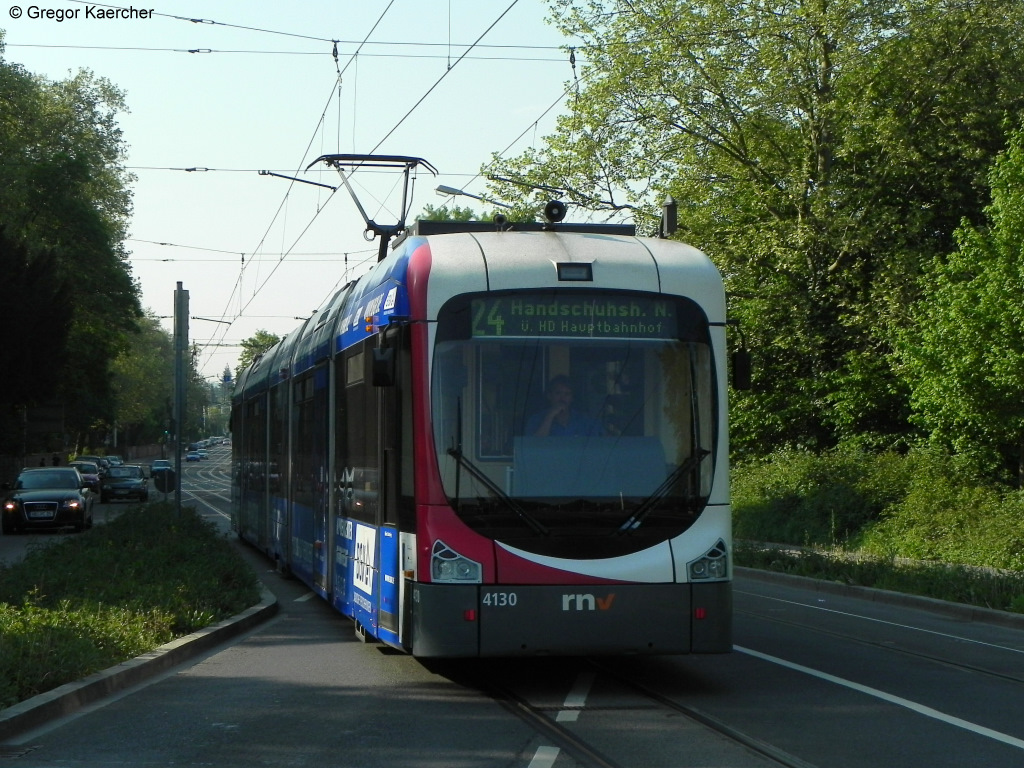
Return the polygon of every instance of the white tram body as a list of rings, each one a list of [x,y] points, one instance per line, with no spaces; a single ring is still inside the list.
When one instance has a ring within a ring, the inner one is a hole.
[[[613,227],[537,226],[502,231],[480,223],[418,222],[370,272],[338,292],[302,327],[260,358],[238,378],[233,404],[234,524],[240,536],[261,548],[356,623],[358,633],[423,657],[728,652],[732,643],[732,551],[728,461],[725,301],[721,276],[704,253],[678,242],[619,234]],[[563,412],[555,408],[552,391],[561,388]]]

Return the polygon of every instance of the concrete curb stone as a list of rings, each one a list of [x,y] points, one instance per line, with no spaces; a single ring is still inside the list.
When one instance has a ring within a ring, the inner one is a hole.
[[[980,622],[1018,629],[1024,629],[1024,614],[1014,613],[897,592],[770,571],[740,567],[735,567],[736,574],[761,581],[797,585],[821,593],[853,597],[877,603],[921,609],[966,622]]]

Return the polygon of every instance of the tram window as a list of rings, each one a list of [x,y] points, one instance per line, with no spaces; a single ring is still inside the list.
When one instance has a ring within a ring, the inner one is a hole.
[[[544,394],[549,382],[555,375],[567,377],[573,392],[573,408],[585,417],[600,422],[602,434],[632,436],[650,435],[651,426],[643,415],[650,403],[644,396],[645,373],[643,348],[620,342],[585,345],[543,344],[535,343],[490,343],[476,347],[474,423],[476,427],[477,457],[483,459],[512,459],[514,438],[525,434],[526,425],[532,414],[541,412],[548,405]]]
[[[378,411],[376,407],[377,390],[370,386],[366,373],[367,353],[362,349],[346,358],[346,375],[349,385],[344,388],[344,400],[342,404],[346,417],[344,436],[345,457],[341,473],[341,514],[367,522],[375,523],[379,499],[378,444]]]
[[[670,494],[682,508],[692,508],[697,498],[707,498],[714,473],[713,460],[717,421],[715,374],[706,323],[699,308],[682,300],[672,305],[642,297],[623,306],[650,313],[651,322],[563,322],[564,334],[555,336],[547,324],[527,320],[511,325],[510,317],[529,302],[483,298],[472,315],[475,325],[460,326],[466,315],[455,302],[450,313],[440,313],[431,384],[434,437],[444,486],[450,495],[472,505],[504,493],[523,498],[641,498],[656,493],[664,480],[673,478]],[[572,407],[590,424],[598,423],[594,432],[567,431],[570,442],[542,446],[537,440],[567,440],[566,436],[539,437],[526,429],[529,418],[550,406],[544,392],[553,377],[564,377],[573,391]],[[573,312],[584,304],[568,298],[562,304]]]
[[[564,341],[560,340],[490,340],[483,342],[447,342],[439,346],[434,369],[434,422],[438,451],[441,457],[456,449],[464,466],[468,459],[495,484],[504,488],[527,488],[513,477],[518,467],[527,467],[524,454],[537,439],[526,430],[530,416],[546,409],[545,388],[552,377],[566,377],[573,391],[572,409],[598,428],[588,439],[610,439],[618,445],[605,459],[604,454],[575,451],[577,458],[590,455],[595,466],[613,461],[638,466],[640,456],[652,457],[650,472],[635,470],[629,488],[635,496],[655,478],[665,479],[669,467],[678,466],[696,454],[706,455],[714,449],[714,381],[710,348],[705,344],[667,340]],[[700,461],[698,487],[705,492],[713,476],[713,461]],[[573,453],[571,444],[544,448],[547,453]],[[605,487],[594,478],[580,481],[593,491]],[[453,488],[458,466],[448,460],[441,462],[452,475]],[[474,493],[471,482],[461,480],[460,493]]]
[[[346,384],[351,385],[359,382],[363,380],[365,376],[365,370],[364,353],[360,351],[353,354],[346,359]]]
[[[543,378],[544,352],[541,346],[534,344],[489,344],[480,346],[476,351],[475,423],[477,428],[477,457],[484,459],[509,459],[512,454],[512,442],[515,435],[521,433],[528,412],[536,399],[536,379]]]

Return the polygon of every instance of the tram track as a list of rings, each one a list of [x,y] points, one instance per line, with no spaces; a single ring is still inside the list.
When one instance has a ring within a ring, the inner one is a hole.
[[[742,765],[777,766],[784,768],[818,768],[813,765],[694,707],[673,699],[616,671],[597,658],[580,659],[580,674],[591,674],[604,685],[611,684],[618,689],[615,702],[607,703],[593,697],[583,703],[558,705],[538,703],[536,699],[552,695],[548,689],[531,694],[522,692],[516,684],[500,681],[497,675],[476,675],[461,682],[480,691],[534,731],[548,744],[546,748],[564,751],[579,766],[586,768],[628,768],[637,764],[635,750],[641,744],[614,739],[614,752],[596,745],[581,725],[581,718],[587,714],[621,713],[625,719],[623,728],[627,733],[644,732],[642,727],[630,728],[629,721],[657,722],[659,728],[677,728],[681,736],[675,739],[668,733],[659,733],[659,739],[668,744],[691,744],[695,727],[733,745],[751,756]],[[685,726],[671,726],[681,718],[685,720]],[[627,701],[620,698],[623,691],[629,695]],[[674,760],[673,765],[686,765]]]
[[[580,765],[589,768],[624,768],[624,766],[605,755],[548,715],[549,708],[534,706],[510,690],[491,683],[483,683],[480,689],[511,714],[520,720],[543,737],[549,739],[554,746],[569,753]]]
[[[681,715],[698,724],[764,758],[772,764],[789,768],[817,768],[817,767],[766,742],[742,731],[709,714],[689,705],[684,704],[620,674],[595,659],[589,659],[588,664],[606,677],[615,681],[618,685],[633,691],[673,714]]]

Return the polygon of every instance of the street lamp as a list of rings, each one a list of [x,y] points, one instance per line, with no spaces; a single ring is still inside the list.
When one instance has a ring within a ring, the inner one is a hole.
[[[439,195],[444,196],[465,196],[479,200],[483,202],[505,208],[511,209],[513,206],[484,197],[459,189],[443,185],[440,185],[435,188],[435,192]]]

